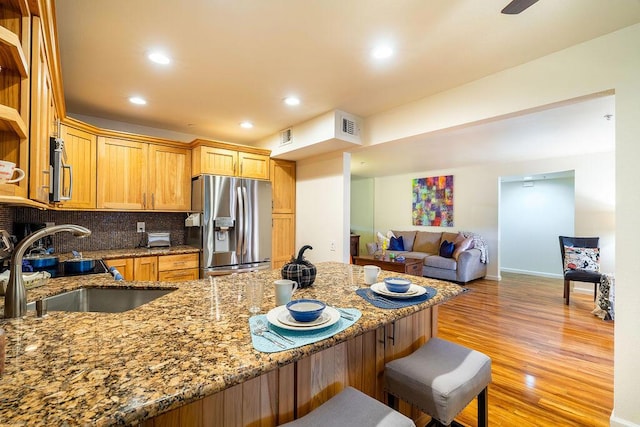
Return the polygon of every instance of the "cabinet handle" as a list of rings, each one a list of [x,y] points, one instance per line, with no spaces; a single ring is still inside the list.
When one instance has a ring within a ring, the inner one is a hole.
[[[152,193],[151,195],[152,205],[152,209],[155,209],[155,193]]]
[[[146,193],[143,193],[143,209],[146,209]]]

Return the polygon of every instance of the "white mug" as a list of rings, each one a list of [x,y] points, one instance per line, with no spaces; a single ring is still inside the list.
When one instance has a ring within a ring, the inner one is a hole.
[[[276,306],[284,305],[291,301],[292,296],[294,292],[298,289],[298,285],[295,281],[284,279],[274,281],[275,289]]]
[[[25,176],[25,172],[20,169],[15,167],[15,163],[7,161],[0,160],[0,184],[16,183],[22,180]],[[12,179],[14,172],[18,172],[18,178]]]
[[[377,266],[373,265],[365,265],[364,268],[364,274],[365,282],[367,285],[371,285],[377,282],[378,277],[381,270],[381,268]]]

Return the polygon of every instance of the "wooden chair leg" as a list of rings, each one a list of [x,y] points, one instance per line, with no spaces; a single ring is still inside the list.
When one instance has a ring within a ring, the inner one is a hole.
[[[597,292],[599,284],[600,283],[594,283],[594,303],[596,300]]]
[[[570,293],[570,280],[566,280],[565,278],[564,283],[564,292],[565,304],[568,305],[569,305]]]
[[[478,416],[477,414],[478,419],[477,423],[478,427],[488,427],[488,385],[481,392],[478,396],[478,403],[477,401],[478,409]]]

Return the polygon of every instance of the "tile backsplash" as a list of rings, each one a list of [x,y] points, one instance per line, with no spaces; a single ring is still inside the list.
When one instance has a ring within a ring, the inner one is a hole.
[[[51,222],[57,224],[74,224],[83,226],[91,230],[92,234],[86,238],[79,239],[68,233],[59,233],[53,236],[53,245],[57,253],[69,252],[73,250],[84,251],[129,248],[146,245],[146,233],[136,233],[136,222],[145,222],[146,232],[170,232],[172,246],[184,244],[185,236],[184,220],[188,216],[184,213],[117,212],[85,211],[63,211],[41,210],[29,208],[12,208],[0,205],[0,227],[14,234],[13,223],[42,223]]]

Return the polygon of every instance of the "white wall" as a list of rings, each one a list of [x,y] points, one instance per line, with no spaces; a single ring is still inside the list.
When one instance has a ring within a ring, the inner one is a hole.
[[[616,307],[614,373],[614,410],[611,420],[612,426],[640,425],[640,407],[637,403],[636,385],[640,382],[640,370],[635,368],[640,357],[640,317],[637,313],[640,302],[640,287],[636,284],[640,273],[635,247],[640,238],[640,229],[637,225],[637,213],[640,209],[640,193],[637,188],[640,147],[637,141],[640,130],[640,51],[640,23],[627,28],[572,47],[459,87],[367,118],[363,126],[365,145],[385,143],[438,130],[522,111],[606,91],[615,91],[616,113],[615,198],[615,220],[606,202],[601,206],[595,203],[592,196],[576,196],[576,210],[580,212],[592,211],[584,221],[576,216],[576,233],[593,233],[593,224],[611,224],[618,238],[615,244],[616,264]],[[489,231],[497,229],[497,175],[488,167],[476,169],[476,180],[458,180],[455,185],[458,196],[466,196],[455,206],[460,206],[456,227],[469,225],[472,218],[479,231],[492,239],[494,247],[497,236]],[[601,160],[593,158],[589,170],[576,171],[576,188],[583,188],[590,175],[599,173]],[[343,202],[344,193],[321,199],[335,209],[335,215],[344,215]],[[327,209],[315,211],[302,207],[299,199],[299,217],[304,213],[320,218]],[[573,169],[569,164],[552,167],[546,163],[539,168],[541,172]],[[387,186],[392,196],[403,194],[404,182],[398,182],[399,187]],[[304,241],[304,235],[316,232],[298,227],[298,241]],[[305,175],[313,175],[314,160],[304,165]],[[424,176],[440,174],[448,171],[425,171]],[[598,189],[591,193],[607,196],[598,184]],[[518,173],[506,170],[499,175],[514,175]],[[381,226],[391,226],[381,217]],[[613,253],[613,248],[603,249],[604,253]],[[320,190],[322,186],[310,185],[312,189]],[[495,266],[489,274],[498,275]],[[479,188],[480,195],[474,194],[474,188]],[[600,217],[601,222],[594,222],[593,217]],[[609,244],[613,244],[613,236],[609,236]],[[381,205],[376,197],[376,207]],[[537,172],[528,168],[527,173]]]
[[[500,186],[499,210],[500,270],[525,274],[533,274],[548,277],[562,278],[562,266],[558,236],[575,236],[574,229],[574,177],[569,178],[549,179],[527,181],[525,186],[523,181],[503,182]],[[612,173],[609,180],[613,184],[614,177]]]
[[[298,161],[296,167],[296,249],[306,245],[311,245],[314,249],[305,252],[305,257],[312,263],[327,261],[346,262],[349,258],[349,221],[350,211],[348,202],[350,181],[348,166],[348,155],[345,169],[345,156],[341,153]],[[331,243],[335,245],[335,250],[331,250]]]

